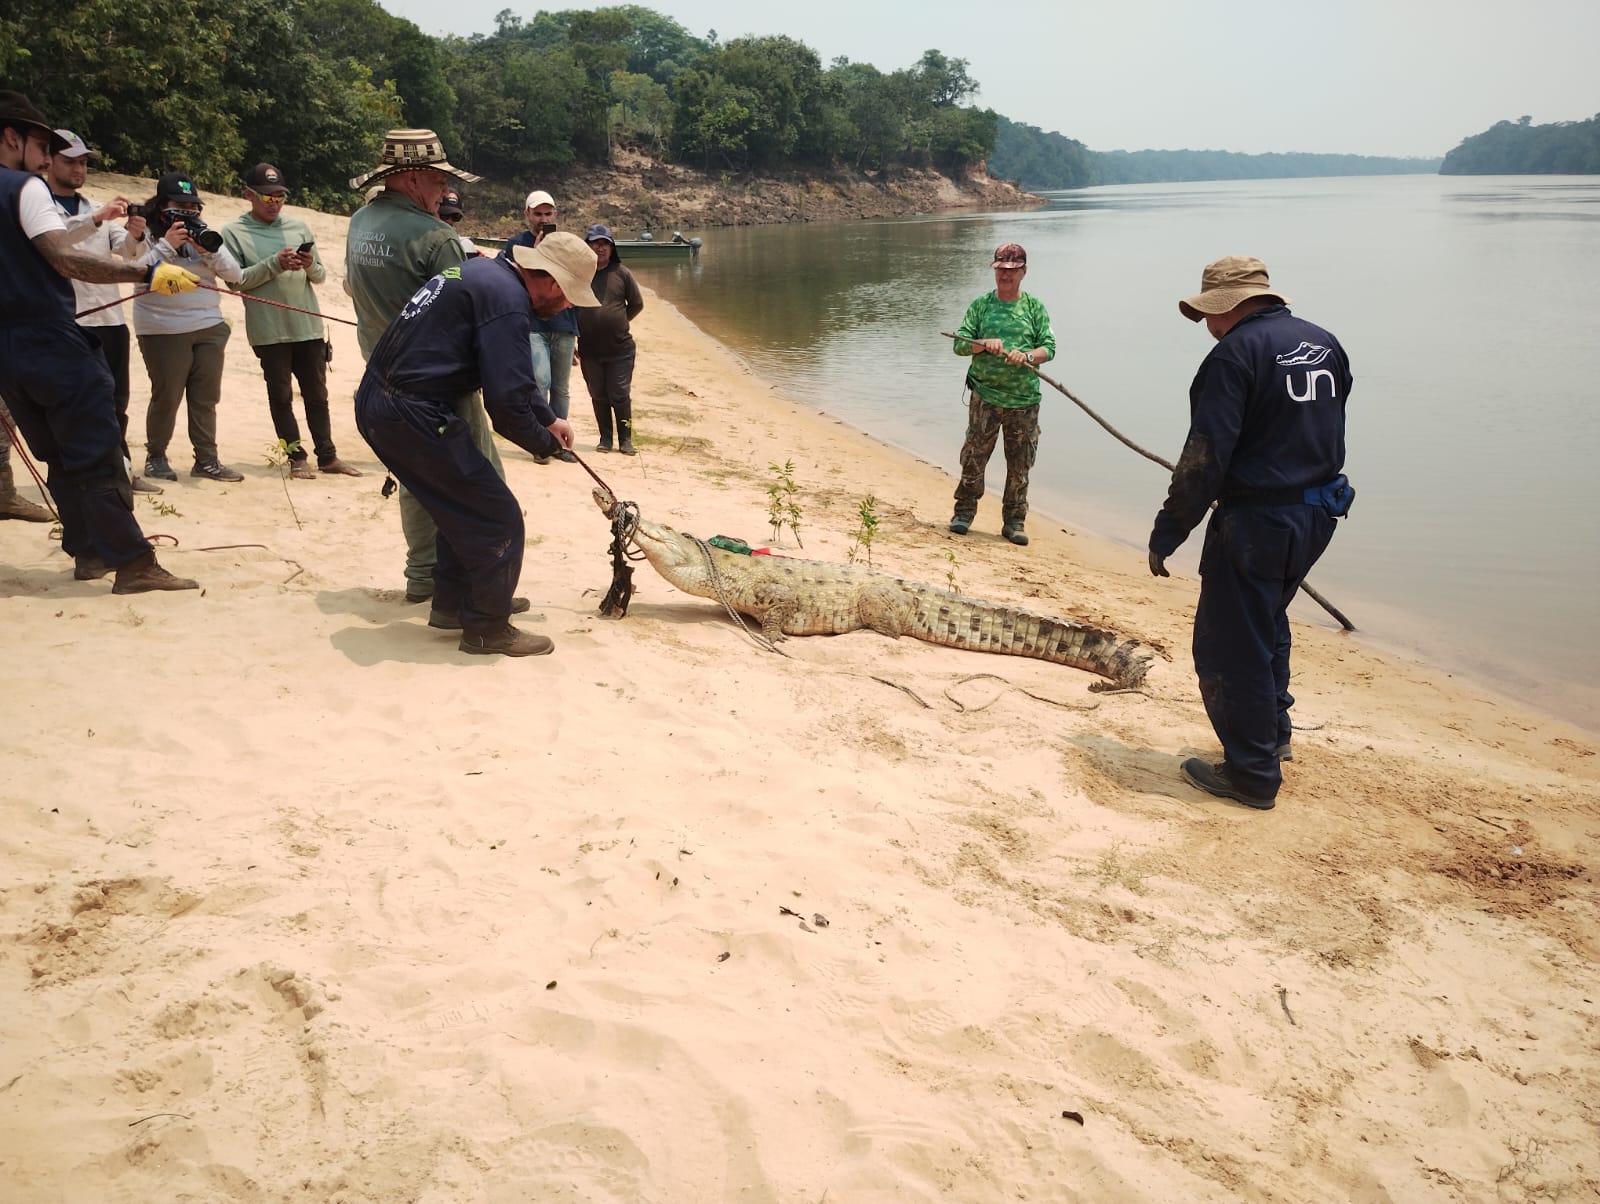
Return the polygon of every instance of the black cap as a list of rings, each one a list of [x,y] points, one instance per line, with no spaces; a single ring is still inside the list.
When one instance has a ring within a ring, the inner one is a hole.
[[[190,178],[182,172],[172,171],[161,176],[156,185],[156,196],[162,200],[173,200],[192,201],[203,204],[197,189]]]
[[[243,182],[246,187],[260,195],[286,196],[288,190],[282,174],[275,166],[267,163],[258,163],[245,174]]]
[[[4,89],[0,94],[0,126],[25,127],[37,128],[49,137],[51,153],[64,149],[67,145],[44,116],[23,93]]]
[[[441,216],[449,215],[458,216],[464,216],[464,211],[458,191],[452,188],[446,190],[439,204],[437,211]]]

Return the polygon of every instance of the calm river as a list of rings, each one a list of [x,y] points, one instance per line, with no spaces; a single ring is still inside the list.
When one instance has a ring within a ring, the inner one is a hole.
[[[1302,315],[1335,331],[1349,352],[1356,383],[1349,409],[1347,468],[1359,500],[1310,580],[1370,638],[1600,730],[1600,482],[1600,181],[1581,177],[1461,177],[1409,176],[1112,187],[1053,195],[1049,208],[1023,213],[696,231],[708,244],[696,265],[635,265],[639,276],[788,395],[953,471],[963,429],[962,366],[938,331],[955,329],[970,298],[991,287],[990,252],[1000,242],[1023,242],[1031,260],[1024,286],[1050,308],[1059,356],[1046,370],[1135,442],[1172,461],[1187,428],[1187,384],[1210,343],[1205,331],[1178,316],[1176,298],[1196,290],[1202,264],[1227,253],[1258,254]],[[1042,445],[1032,487],[1033,509],[1128,545],[1130,567],[1141,567],[1150,521],[1165,494],[1166,473],[1115,442],[1063,396],[1046,387]],[[1197,532],[1173,563],[1192,574],[1200,540]],[[1301,599],[1299,618],[1330,623],[1317,605]]]

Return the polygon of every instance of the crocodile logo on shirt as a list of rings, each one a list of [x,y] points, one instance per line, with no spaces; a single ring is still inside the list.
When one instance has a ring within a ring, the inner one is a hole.
[[[1295,350],[1276,356],[1276,364],[1283,366],[1313,366],[1321,363],[1331,352],[1330,348],[1308,342],[1303,340]]]

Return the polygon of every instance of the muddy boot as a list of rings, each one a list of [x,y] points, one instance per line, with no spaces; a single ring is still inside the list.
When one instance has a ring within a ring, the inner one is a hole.
[[[90,554],[75,557],[74,579],[81,581],[88,581],[101,579],[113,570],[97,555]]]
[[[498,631],[487,633],[463,632],[458,645],[460,651],[480,655],[499,654],[510,656],[529,656],[544,655],[553,651],[553,641],[545,636],[519,630],[508,623]]]
[[[54,516],[50,510],[20,496],[15,487],[12,464],[9,452],[0,461],[0,520],[9,519],[36,522],[54,522]],[[6,438],[0,434],[0,439]]]
[[[127,594],[157,591],[172,591],[198,589],[197,581],[174,576],[158,564],[153,551],[117,568],[112,592],[116,594]]]

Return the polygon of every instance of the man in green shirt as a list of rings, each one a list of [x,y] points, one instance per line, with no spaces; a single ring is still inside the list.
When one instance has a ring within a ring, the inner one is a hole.
[[[380,166],[350,181],[351,188],[359,192],[380,181],[384,188],[350,218],[346,245],[346,290],[354,300],[359,348],[364,360],[369,359],[386,329],[421,286],[441,272],[465,262],[465,252],[453,228],[437,217],[438,206],[453,180],[476,184],[482,178],[450,165],[438,136],[429,129],[400,129],[387,132]],[[401,521],[407,545],[406,601],[419,604],[432,598],[438,528],[421,504],[402,486],[399,490]],[[467,393],[454,408],[471,429],[476,445],[503,480],[504,472],[483,404],[477,393]]]
[[[331,433],[326,373],[329,346],[313,286],[325,281],[325,271],[307,223],[296,217],[285,217],[283,210],[288,191],[281,172],[273,165],[261,162],[243,177],[250,211],[222,229],[223,240],[243,269],[242,279],[231,288],[293,309],[264,304],[245,305],[246,335],[261,364],[275,432],[288,449],[292,477],[314,480],[318,471],[333,475],[363,475],[340,460]],[[293,381],[298,381],[317,462],[313,470],[293,410]]]
[[[985,488],[985,471],[997,441],[1002,436],[1007,474],[1002,500],[1003,535],[1015,545],[1028,544],[1025,526],[1029,474],[1037,453],[1039,431],[1040,383],[1032,368],[1054,358],[1056,342],[1045,305],[1019,287],[1026,272],[1026,252],[1022,246],[1012,243],[997,247],[992,264],[996,288],[971,302],[959,330],[954,349],[957,355],[973,357],[966,379],[970,391],[969,420],[960,456],[961,470],[949,531],[964,535],[969,531]]]

